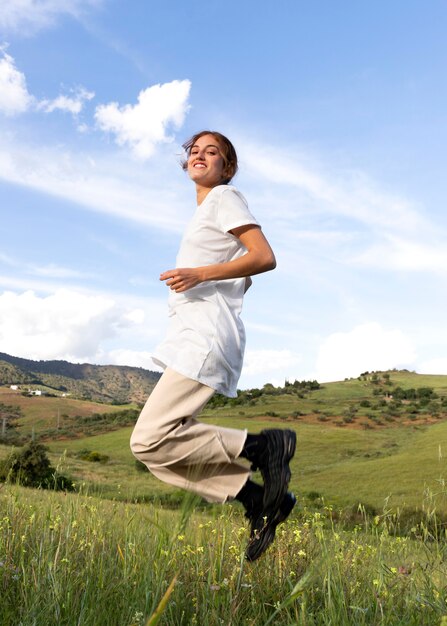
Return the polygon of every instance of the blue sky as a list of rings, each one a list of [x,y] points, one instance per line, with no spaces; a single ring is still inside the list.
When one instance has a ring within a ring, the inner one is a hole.
[[[275,250],[279,267],[273,272],[256,277],[243,305],[248,345],[240,388],[292,379],[340,380],[370,370],[405,367],[422,373],[447,373],[446,290],[447,262],[446,180],[447,109],[445,28],[447,9],[445,0],[360,3],[354,0],[206,2],[95,0],[11,0],[0,7],[0,350],[22,357],[136,365],[154,369],[149,354],[166,329],[166,289],[157,276],[173,266],[181,232],[195,208],[195,190],[179,166],[182,142],[198,129],[209,128],[228,134],[238,149],[241,170],[233,183],[242,191]]]

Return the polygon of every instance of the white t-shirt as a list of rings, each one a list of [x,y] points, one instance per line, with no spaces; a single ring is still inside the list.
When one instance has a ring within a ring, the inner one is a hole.
[[[163,367],[168,367],[187,377],[201,382],[229,397],[236,397],[238,380],[241,372],[245,343],[245,330],[240,318],[245,286],[245,278],[204,282],[182,293],[169,292],[169,325],[166,338],[157,346],[152,357],[155,363]],[[246,254],[246,249],[238,238],[229,233],[231,229],[250,224],[259,225],[249,210],[246,200],[233,186],[220,185],[213,188],[198,207],[184,234],[176,260],[176,267],[196,267],[227,262]]]

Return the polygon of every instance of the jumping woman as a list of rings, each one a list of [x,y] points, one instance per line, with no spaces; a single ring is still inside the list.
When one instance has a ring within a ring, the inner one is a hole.
[[[295,452],[296,436],[292,430],[267,429],[258,434],[249,434],[245,431],[210,425],[195,419],[216,391],[228,397],[236,397],[238,380],[241,372],[245,343],[245,332],[240,316],[244,294],[251,285],[251,276],[275,269],[275,256],[257,221],[250,212],[243,196],[230,183],[238,168],[236,152],[231,142],[219,132],[201,131],[183,145],[186,155],[183,167],[196,187],[197,208],[185,231],[176,260],[176,267],[161,274],[160,278],[169,288],[169,325],[167,335],[154,351],[153,360],[165,370],[142,410],[131,437],[131,451],[159,480],[199,494],[208,501],[222,503],[235,499],[243,503],[250,526],[250,536],[245,557],[251,562],[260,557],[274,539],[277,525],[287,519],[297,499],[287,490],[291,475],[289,463]],[[261,472],[263,486],[254,482],[244,459]]]

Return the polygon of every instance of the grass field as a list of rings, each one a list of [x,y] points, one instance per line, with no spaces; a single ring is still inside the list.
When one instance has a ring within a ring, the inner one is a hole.
[[[239,508],[229,505],[195,513],[186,499],[179,511],[171,511],[159,506],[130,504],[99,499],[80,494],[64,494],[4,486],[0,491],[0,587],[3,591],[0,606],[0,623],[5,626],[152,626],[157,623],[166,626],[269,626],[353,626],[439,626],[447,620],[447,598],[445,582],[447,578],[445,534],[430,531],[430,510],[411,538],[394,536],[394,519],[386,515],[376,517],[373,522],[361,517],[354,531],[345,532],[334,518],[330,506],[318,511],[300,510],[288,523],[279,529],[274,546],[262,559],[253,564],[245,563],[243,556],[247,539],[247,530]]]
[[[138,471],[129,449],[131,427],[70,439],[55,438],[46,442],[52,464],[72,477],[78,491],[75,495],[28,489],[14,485],[0,484],[0,624],[7,626],[148,626],[207,625],[392,626],[447,626],[447,494],[446,490],[447,420],[442,408],[447,392],[446,377],[422,377],[406,372],[391,372],[391,384],[372,382],[368,377],[336,383],[302,394],[265,394],[254,403],[207,409],[202,418],[216,424],[257,432],[267,427],[292,427],[298,434],[297,454],[292,462],[292,487],[299,499],[291,520],[279,530],[276,543],[260,561],[249,566],[243,558],[247,537],[246,522],[238,505],[193,507],[194,500],[154,479],[149,473]],[[0,388],[0,403],[19,404],[24,412],[19,427],[29,433],[50,432],[57,413],[84,416],[123,409],[69,398],[25,398]],[[431,414],[425,406],[410,417],[405,403],[396,410],[392,421],[378,419],[388,407],[377,402],[396,386],[434,388],[438,397]],[[82,460],[77,454],[86,449],[109,456],[105,464]],[[364,415],[361,404],[366,399],[371,405]],[[0,459],[12,448],[2,445]]]

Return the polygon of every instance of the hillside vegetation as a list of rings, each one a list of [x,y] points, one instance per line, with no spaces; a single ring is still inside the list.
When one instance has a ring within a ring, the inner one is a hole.
[[[263,388],[238,391],[238,398],[226,398],[222,396],[214,396],[201,415],[210,415],[243,416],[247,418],[262,416],[284,421],[328,424],[344,428],[379,429],[401,425],[413,425],[428,424],[447,418],[447,376],[421,375],[404,370],[398,371],[364,373],[357,378],[338,382],[320,384],[316,381],[302,381],[286,382],[283,388],[267,384]]]

